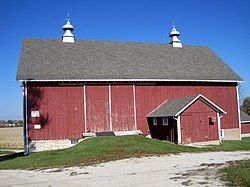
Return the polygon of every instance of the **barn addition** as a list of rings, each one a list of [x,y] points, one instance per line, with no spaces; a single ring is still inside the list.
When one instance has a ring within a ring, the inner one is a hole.
[[[127,42],[76,40],[72,32],[74,28],[68,19],[63,28],[64,34],[62,39],[24,39],[16,78],[22,83],[24,94],[25,152],[68,147],[80,141],[86,136],[94,136],[99,132],[112,132],[117,135],[130,134],[140,134],[184,144],[199,142],[219,141],[221,139],[241,139],[238,91],[238,84],[243,80],[208,47],[202,46],[183,45],[179,39],[180,34],[174,26],[169,35],[171,39],[170,44],[163,44]],[[163,107],[172,101],[176,101],[172,106],[164,109],[184,110],[180,113],[162,113],[162,116],[150,116]],[[179,106],[184,97],[184,105]]]
[[[147,116],[152,138],[167,140],[166,139],[174,142],[186,144],[202,142],[210,143],[219,143],[219,140],[221,140],[221,126],[220,120],[222,116],[226,114],[226,112],[220,108],[211,101],[205,97],[201,94],[190,97],[187,97],[167,100],[155,109]]]
[[[250,137],[250,116],[248,114],[241,110],[240,112],[241,120],[241,130],[242,136],[248,137],[249,135]]]

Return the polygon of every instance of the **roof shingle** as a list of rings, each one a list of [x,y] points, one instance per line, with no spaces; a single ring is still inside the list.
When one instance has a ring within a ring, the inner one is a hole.
[[[167,117],[176,116],[180,114],[189,106],[198,100],[198,99],[205,103],[214,110],[222,114],[226,114],[226,112],[222,109],[216,105],[211,101],[205,97],[201,94],[197,94],[195,95],[190,97],[186,97],[173,99],[167,100],[160,105],[147,115],[147,117],[164,117],[169,116]]]
[[[244,111],[240,110],[241,123],[242,122],[250,122],[250,116],[246,113]]]
[[[191,97],[187,97],[179,98],[175,99],[167,100],[160,105],[150,113],[149,113],[147,117],[157,117],[174,116],[181,110],[186,106],[199,95],[195,95]]]
[[[156,44],[128,42],[96,41],[78,40],[74,43],[64,43],[60,40],[42,39],[25,39],[23,43],[17,74],[17,80],[90,80],[131,79],[137,79],[192,80],[205,80],[242,81],[242,79],[227,65],[211,50],[208,47],[183,45],[183,48],[174,48],[169,44]]]

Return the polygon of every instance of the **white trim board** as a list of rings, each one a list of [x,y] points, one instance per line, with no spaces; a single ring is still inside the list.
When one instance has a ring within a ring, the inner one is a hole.
[[[83,88],[84,94],[83,92],[84,102],[84,131],[86,134],[87,130],[87,114],[85,113],[87,113],[86,109],[87,111],[86,98],[86,86],[85,84]]]
[[[186,79],[58,79],[50,80],[42,79],[40,80],[19,80],[17,81],[24,82],[22,81],[31,82],[119,82],[123,81],[134,82],[213,82],[230,83],[240,83],[245,81],[233,80],[204,80]]]
[[[238,86],[236,86],[237,101],[237,105],[238,115],[239,131],[240,131],[240,139],[242,139],[241,134],[241,119],[240,110],[239,97],[239,93]]]
[[[246,123],[250,123],[250,121],[241,121],[241,124],[244,123],[242,124]]]
[[[112,131],[112,107],[111,104],[112,106],[112,102],[111,98],[112,100],[111,95],[111,85],[109,85],[108,88],[108,94],[109,108],[109,130]]]
[[[133,85],[133,100],[134,114],[134,129],[137,130],[137,117],[136,102],[136,92],[135,88],[136,90],[135,85]]]

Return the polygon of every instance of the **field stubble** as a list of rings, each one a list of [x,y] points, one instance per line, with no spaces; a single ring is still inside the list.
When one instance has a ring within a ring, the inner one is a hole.
[[[21,127],[17,127],[13,128],[0,128],[0,148],[23,148],[23,128]]]

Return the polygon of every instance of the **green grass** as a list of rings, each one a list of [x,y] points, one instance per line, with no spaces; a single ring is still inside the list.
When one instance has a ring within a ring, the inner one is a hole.
[[[213,146],[210,148],[208,148],[208,150],[215,151],[235,151],[246,150],[250,150],[250,137],[244,137],[246,138],[242,138],[242,140],[238,141],[240,140],[232,140],[222,141],[222,144],[221,145]]]
[[[200,148],[177,145],[166,141],[162,141],[153,139],[149,139],[142,136],[123,136],[119,137],[100,137],[87,139],[82,142],[71,148],[61,150],[38,152],[40,153],[32,153],[27,156],[20,156],[8,158],[0,159],[0,169],[27,169],[50,168],[55,167],[78,166],[83,166],[98,163],[127,158],[157,155],[178,153],[183,152],[190,152],[213,151],[225,151],[246,150],[250,150],[250,138],[246,138],[241,141],[224,141],[222,145],[218,146],[214,146],[207,148]]]
[[[233,163],[230,164],[230,166],[223,169],[220,171],[223,173],[222,176],[222,180],[226,181],[227,183],[227,185],[234,186],[250,186],[250,160],[246,160],[248,161],[241,161]]]

